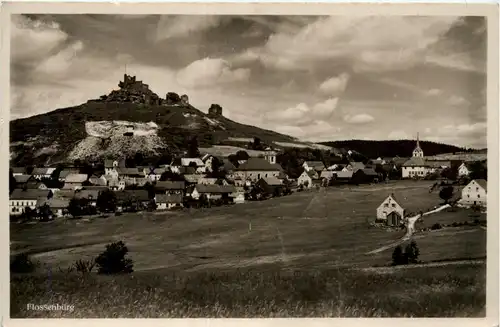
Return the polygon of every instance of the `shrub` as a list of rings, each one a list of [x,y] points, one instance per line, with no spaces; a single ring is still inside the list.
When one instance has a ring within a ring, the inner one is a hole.
[[[74,268],[77,272],[86,273],[90,273],[93,269],[96,263],[95,260],[83,260],[79,259],[81,260],[76,261],[73,266]]]
[[[442,225],[438,223],[436,223],[432,225],[431,230],[437,230],[442,229]]]
[[[21,253],[22,254],[15,255],[13,259],[10,264],[10,272],[15,273],[30,273],[35,271],[36,267],[35,263],[31,260],[27,254]]]
[[[415,241],[412,241],[411,243],[406,246],[404,255],[405,255],[406,258],[408,263],[418,263],[419,250],[417,245]]]
[[[407,259],[404,254],[401,246],[399,244],[394,250],[392,256],[392,265],[395,266],[399,265],[403,265],[407,263]]]
[[[98,256],[95,260],[95,262],[98,267],[98,274],[112,274],[129,273],[133,272],[133,263],[131,259],[126,259],[125,257],[128,252],[128,249],[122,241],[117,242],[106,245],[106,250]]]

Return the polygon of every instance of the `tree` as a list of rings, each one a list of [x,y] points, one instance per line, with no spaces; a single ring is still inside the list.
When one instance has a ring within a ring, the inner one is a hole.
[[[39,207],[38,210],[38,216],[40,217],[41,221],[48,221],[52,216],[52,212],[49,205],[46,202],[45,204]]]
[[[252,145],[252,149],[255,150],[263,150],[264,148],[264,147],[261,142],[261,139],[258,137],[254,137]]]
[[[446,186],[441,189],[439,193],[439,197],[445,201],[445,204],[447,204],[449,200],[453,197],[454,191],[454,190],[453,186]]]
[[[199,157],[200,154],[198,146],[198,141],[196,136],[195,136],[188,142],[188,146],[187,153],[188,157],[192,158]]]
[[[181,103],[181,98],[177,93],[173,92],[168,92],[166,95],[166,100],[167,104],[171,105],[174,104],[178,104],[180,101]]]
[[[184,181],[184,179],[182,175],[171,172],[173,171],[167,170],[160,176],[160,181]]]
[[[472,179],[487,179],[487,167],[485,163],[478,161],[474,162],[470,165],[470,172],[469,177]]]
[[[125,258],[126,254],[128,253],[128,249],[122,241],[106,245],[106,250],[98,256],[95,260],[96,266],[97,264],[99,274],[104,274],[108,275],[112,274],[129,273],[133,272],[133,263],[131,259]]]
[[[392,256],[392,264],[393,266],[406,264],[406,258],[400,245],[398,245],[394,250]]]
[[[247,152],[246,152],[242,150],[239,151],[235,154],[236,158],[236,160],[245,160],[245,161],[249,159],[250,157]]]
[[[411,241],[411,243],[406,246],[404,256],[405,256],[408,263],[412,263],[413,264],[418,263],[418,258],[420,253],[417,245],[415,241]]]
[[[456,169],[447,167],[442,170],[440,176],[441,174],[441,177],[451,180],[456,180],[458,176],[458,172]]]
[[[86,203],[85,199],[81,199],[73,198],[70,201],[67,209],[70,215],[74,217],[76,217],[84,214],[86,207],[87,203]]]
[[[96,201],[96,205],[100,212],[112,212],[116,211],[117,204],[117,200],[116,195],[112,190],[106,189],[99,193],[99,194]]]

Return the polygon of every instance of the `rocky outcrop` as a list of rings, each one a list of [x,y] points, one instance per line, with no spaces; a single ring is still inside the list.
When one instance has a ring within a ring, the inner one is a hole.
[[[208,116],[214,118],[222,116],[222,108],[220,105],[216,104],[212,104],[208,110]]]
[[[161,105],[163,101],[160,97],[149,89],[149,85],[144,83],[141,81],[137,81],[135,76],[131,76],[126,74],[124,76],[124,80],[119,82],[118,87],[119,85],[119,90],[113,90],[110,94],[101,96],[99,100],[94,100],[91,102],[130,102],[138,104]]]

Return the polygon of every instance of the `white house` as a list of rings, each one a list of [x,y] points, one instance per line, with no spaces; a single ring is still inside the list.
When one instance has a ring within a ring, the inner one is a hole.
[[[326,168],[323,162],[319,161],[304,161],[304,164],[303,162],[302,166],[306,172],[312,170],[317,171],[321,171]]]
[[[55,170],[55,168],[34,168],[31,175],[35,177],[33,178],[39,179],[46,178],[50,178],[52,174]]]
[[[194,166],[193,169],[195,166],[196,173],[205,173],[206,171],[206,167],[204,162],[199,158],[176,158],[172,163],[170,167],[171,171],[174,173],[178,174],[181,172],[181,168],[183,167],[187,167]]]
[[[171,209],[177,207],[183,207],[183,199],[181,194],[156,194],[155,197],[155,202],[157,206],[157,209],[160,210]]]
[[[232,178],[236,179],[238,177],[243,181],[249,180],[255,182],[261,178],[272,177],[278,177],[283,168],[278,164],[272,164],[267,161],[263,158],[253,158],[251,157],[244,163],[239,166],[232,174]]]
[[[297,185],[302,185],[307,188],[312,188],[314,183],[318,179],[318,175],[316,171],[312,170],[308,171],[304,170],[305,171],[301,174],[297,180]]]
[[[380,222],[384,222],[388,225],[393,226],[399,226],[403,221],[405,214],[405,210],[398,202],[393,193],[384,200],[376,210],[376,221]]]
[[[469,176],[470,172],[471,174],[471,170],[470,168],[471,164],[467,162],[464,162],[459,166],[458,171],[458,176],[461,177]]]
[[[11,215],[19,215],[24,212],[26,207],[28,207],[34,210],[36,209],[38,200],[41,199],[47,199],[51,193],[49,190],[39,190],[31,189],[25,190],[19,189],[15,189],[12,193],[9,198],[9,211]]]
[[[474,205],[487,206],[487,181],[483,179],[477,179],[472,181],[463,188],[461,198],[459,202],[466,205]]]

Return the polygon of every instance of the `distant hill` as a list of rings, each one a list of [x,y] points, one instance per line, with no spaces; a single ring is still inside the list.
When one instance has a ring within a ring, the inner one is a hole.
[[[393,157],[397,156],[402,157],[410,157],[416,145],[416,140],[386,140],[382,141],[372,140],[345,140],[343,141],[322,142],[321,144],[337,148],[343,148],[361,153],[369,158],[386,157]],[[426,156],[433,156],[443,154],[463,152],[472,152],[473,150],[450,145],[426,141],[420,141],[420,145]]]
[[[150,91],[148,85],[136,80],[132,76],[125,75],[124,80],[118,84],[119,89],[78,106],[59,109],[43,114],[16,120],[10,122],[10,149],[11,165],[44,165],[81,160],[94,161],[121,156],[132,156],[139,153],[145,157],[153,157],[167,154],[176,154],[185,151],[190,140],[196,136],[200,148],[209,148],[214,145],[221,144],[228,140],[260,138],[263,144],[276,146],[319,147],[273,131],[239,123],[224,117],[222,108],[214,103],[207,114],[189,104],[187,95],[180,96],[170,91],[164,99]]]

